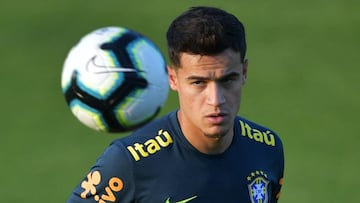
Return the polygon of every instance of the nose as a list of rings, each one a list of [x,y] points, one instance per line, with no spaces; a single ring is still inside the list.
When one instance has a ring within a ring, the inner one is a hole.
[[[208,85],[208,89],[207,102],[209,105],[215,106],[219,106],[225,103],[226,101],[225,97],[224,96],[224,91],[225,91],[220,85],[215,82],[212,82],[212,83]]]

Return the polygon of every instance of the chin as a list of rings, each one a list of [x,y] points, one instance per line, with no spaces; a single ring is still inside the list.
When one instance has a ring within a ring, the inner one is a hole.
[[[228,134],[229,130],[227,129],[223,129],[219,127],[219,128],[215,130],[215,129],[210,132],[209,130],[206,134],[205,132],[205,136],[209,138],[220,139],[224,137]]]

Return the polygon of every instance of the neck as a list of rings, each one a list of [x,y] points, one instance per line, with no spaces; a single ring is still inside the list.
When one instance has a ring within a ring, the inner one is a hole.
[[[181,113],[178,112],[178,117],[181,128],[183,133],[185,137],[191,145],[193,145],[196,149],[202,153],[207,154],[220,154],[224,152],[230,145],[232,141],[233,137],[233,130],[232,128],[227,132],[222,133],[213,135],[214,134],[207,134],[200,129],[198,128],[193,127],[187,122],[182,117]]]
[[[224,152],[230,145],[232,141],[233,137],[233,135],[227,134],[223,136],[218,138],[208,137],[205,135],[200,135],[201,139],[196,139],[192,141],[190,141],[191,137],[189,139],[185,134],[185,136],[194,147],[201,152],[205,154],[220,154]]]

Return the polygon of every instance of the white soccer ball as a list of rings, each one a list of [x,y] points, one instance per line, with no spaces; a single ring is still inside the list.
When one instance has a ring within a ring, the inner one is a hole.
[[[70,51],[64,63],[62,73],[61,83],[62,91],[69,106],[72,112],[82,123],[91,128],[99,131],[112,132],[123,132],[131,130],[146,123],[151,120],[156,116],[167,99],[169,88],[165,60],[160,51],[152,41],[137,32],[121,27],[105,27],[94,31],[83,37]]]

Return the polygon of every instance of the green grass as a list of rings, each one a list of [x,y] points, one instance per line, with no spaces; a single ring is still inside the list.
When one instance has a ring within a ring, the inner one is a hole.
[[[360,151],[358,145],[360,128],[359,121],[360,105],[359,83],[356,77],[360,74],[358,57],[360,40],[360,17],[358,10],[360,2],[352,0],[309,0],[293,2],[282,0],[261,2],[257,1],[176,1],[170,0],[134,1],[41,1],[36,0],[24,2],[8,2],[1,5],[0,58],[1,127],[0,158],[1,163],[0,186],[1,202],[63,202],[111,140],[124,134],[110,135],[93,131],[83,126],[72,116],[61,93],[60,76],[63,62],[69,50],[81,36],[97,28],[112,25],[129,27],[148,36],[166,53],[165,32],[171,20],[188,7],[195,5],[211,5],[218,6],[236,14],[245,23],[247,31],[249,67],[248,80],[245,88],[240,114],[273,128],[282,137],[286,155],[285,181],[280,202],[302,203],[307,202],[324,202],[331,203],[360,201],[357,189],[360,179]],[[176,107],[175,93],[172,93],[161,115]]]

